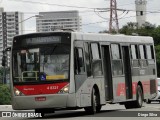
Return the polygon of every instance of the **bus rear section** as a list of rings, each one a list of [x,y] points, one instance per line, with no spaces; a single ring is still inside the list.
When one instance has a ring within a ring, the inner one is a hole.
[[[156,62],[155,57],[153,40],[151,37],[131,36],[112,35],[90,34],[81,34],[76,36],[74,43],[75,61],[75,78],[76,96],[80,95],[80,100],[76,102],[83,106],[87,112],[92,111],[97,112],[100,110],[101,106],[107,103],[113,104],[118,103],[125,106],[127,108],[138,108],[142,107],[143,101],[147,100],[155,96],[157,91],[156,84]]]
[[[71,102],[74,107],[75,103],[71,100],[69,96],[74,100],[74,94],[69,94],[69,90],[72,86],[70,83],[70,78],[71,78],[70,74],[71,44],[71,35],[66,33],[67,34],[55,33],[40,33],[38,34],[33,34],[18,36],[14,38],[12,50],[12,85],[13,83],[12,90],[12,105],[14,110],[34,109],[57,108],[57,109],[62,108],[66,108],[67,105],[68,107]]]

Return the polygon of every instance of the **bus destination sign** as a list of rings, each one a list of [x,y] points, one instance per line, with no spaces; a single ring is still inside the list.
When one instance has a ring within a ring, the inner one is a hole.
[[[28,45],[33,44],[44,44],[47,43],[45,44],[52,43],[60,43],[61,41],[61,37],[57,36],[50,36],[48,37],[41,37],[29,38],[25,39],[25,43]]]

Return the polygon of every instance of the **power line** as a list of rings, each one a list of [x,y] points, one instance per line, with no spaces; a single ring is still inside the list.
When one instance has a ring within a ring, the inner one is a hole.
[[[109,18],[102,17],[99,13],[99,11],[95,11],[94,9],[94,13],[98,16],[103,19],[108,20]]]
[[[11,0],[9,1],[22,2],[31,3],[36,4],[49,5],[56,6],[65,7],[78,8],[82,8],[96,10],[94,9],[100,10],[104,10],[99,12],[107,12],[111,9],[109,8],[92,8],[88,7],[76,6],[66,5],[58,4],[46,3],[40,2],[36,2],[25,0]],[[120,11],[129,11],[136,12],[136,10],[128,9],[118,8],[115,10]],[[147,12],[158,13],[156,11],[145,11],[143,12]],[[134,3],[130,3],[128,4],[119,5],[117,6],[122,6],[132,4]],[[158,11],[160,11],[159,9]]]
[[[36,4],[47,5],[57,6],[64,7],[78,8],[82,8],[85,9],[83,8],[88,9],[96,9],[94,8],[87,7],[77,6],[66,5],[58,4],[48,3],[40,2],[36,2],[24,0],[10,0],[10,1],[23,2]]]
[[[121,17],[117,19],[121,19],[125,17],[129,12],[130,11],[126,11],[126,13]]]
[[[93,12],[94,13],[94,12],[110,12],[108,10],[99,10],[99,11],[94,11],[94,10],[97,10],[97,9],[94,9],[93,11],[79,11],[79,13],[83,14],[83,13],[90,13]],[[160,10],[156,10],[156,11],[144,11],[145,12],[153,13],[153,14],[155,13],[156,14],[156,13],[160,13]],[[128,10],[128,9],[120,9],[120,11],[124,12],[124,11],[128,11],[128,12],[137,12],[132,10]],[[23,14],[38,14],[39,12],[23,12]],[[117,16],[120,16],[121,14]],[[119,10],[119,9],[118,9]],[[122,13],[123,14],[123,13]]]
[[[100,22],[95,22],[84,24],[81,25],[84,26],[85,26],[93,24],[97,24],[106,22],[110,22],[108,21],[98,21]]]
[[[98,22],[94,22],[85,24],[81,24],[85,26],[92,24],[96,24],[101,23],[108,22],[110,21],[100,21]],[[136,17],[136,15],[132,16],[124,17],[124,16],[120,18],[117,19],[119,20],[126,19],[134,17]],[[149,14],[151,13],[147,13],[145,14]],[[127,14],[126,12],[125,16]]]
[[[95,24],[99,24],[107,22],[109,22],[109,20],[107,21],[101,21],[95,22],[84,24],[82,24],[82,26],[86,26]],[[132,16],[124,17],[127,13],[122,17],[117,19],[119,20],[126,19],[134,17],[136,17],[136,15]],[[22,30],[25,31],[36,31],[34,30]],[[149,14],[151,13],[147,13],[145,14]]]
[[[108,10],[111,8],[92,8],[88,7],[76,6],[66,5],[58,4],[48,3],[40,2],[36,2],[24,0],[11,0],[9,1],[23,2],[36,4],[49,5],[57,6],[64,7],[78,8],[92,9],[92,10],[96,9],[99,10],[103,10],[101,9],[105,10],[103,9]],[[123,11],[127,9],[115,9],[121,11]],[[128,11],[133,11],[135,10],[126,10]],[[118,6],[122,6],[124,5],[120,5]],[[126,5],[127,5],[127,4],[126,3]]]
[[[139,11],[138,11],[130,9],[117,8],[115,9],[118,11],[123,11],[136,12],[141,12]],[[103,12],[106,12],[106,9],[108,10],[109,8],[95,8],[98,10],[103,10]],[[145,11],[143,12],[148,12],[157,13],[158,12],[159,14],[160,10],[155,10],[153,11]],[[113,8],[112,7],[112,9],[113,9]],[[107,10],[107,12],[108,12],[108,11]]]
[[[78,8],[82,8],[94,10],[94,11],[81,11],[81,13],[91,12],[95,12],[95,11],[98,12],[97,14],[99,17],[103,17],[101,16],[100,16],[99,12],[105,12],[109,12],[109,8],[91,8],[87,7],[73,6],[66,5],[54,4],[48,3],[36,2],[24,0],[12,0],[10,1],[23,2],[32,3],[36,4],[51,5],[63,7],[67,7]],[[129,13],[127,12],[136,12],[136,10],[123,9],[119,8],[118,10],[118,8],[115,10],[122,11],[123,11],[124,14],[124,11],[127,11],[125,15],[122,17],[117,19],[121,19],[119,20],[133,17],[137,17],[135,16],[123,17],[125,16]],[[108,21],[101,21],[92,23],[85,24],[81,24],[85,26],[86,25],[96,24],[106,22],[110,22]],[[158,11],[145,11],[150,13],[147,14],[152,13],[160,13],[160,10],[156,10]],[[28,12],[29,13],[26,12],[26,14],[35,14],[31,12],[30,13]],[[124,5],[120,5],[118,6],[122,6]],[[95,10],[100,10],[98,11]],[[126,3],[125,5],[127,5]],[[106,17],[105,19],[107,19]]]
[[[117,3],[117,6],[121,6],[132,5],[134,4],[135,6],[135,3],[127,3],[129,4],[124,4],[118,5]]]
[[[78,12],[82,14],[85,13],[92,13],[90,12],[94,13],[93,9],[92,11],[90,10],[83,10],[85,11],[80,11]],[[25,14],[38,14],[40,12],[29,12],[24,11],[24,12],[21,13]]]

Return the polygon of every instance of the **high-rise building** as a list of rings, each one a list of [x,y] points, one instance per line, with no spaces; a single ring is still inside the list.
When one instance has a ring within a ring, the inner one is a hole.
[[[136,20],[137,18],[138,27],[141,27],[146,21],[146,9],[147,1],[145,0],[135,0],[136,8]]]
[[[58,11],[54,12],[41,12],[38,14],[42,16],[43,17],[36,18],[36,28],[37,32],[44,32],[53,31],[59,29],[71,29],[77,31],[81,31],[81,17],[79,16],[79,12],[77,11]]]
[[[17,12],[5,12],[3,8],[0,8],[0,67],[1,65],[3,53],[3,50],[6,48],[11,46],[12,44],[12,40],[15,35],[18,35],[23,33],[23,23],[21,23],[19,22],[23,20],[23,13]],[[7,63],[5,64],[9,65],[9,61],[10,55],[7,55]]]

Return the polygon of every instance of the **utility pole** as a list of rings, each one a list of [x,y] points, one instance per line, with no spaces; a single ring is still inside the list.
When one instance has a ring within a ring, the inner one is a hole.
[[[116,0],[110,0],[110,15],[109,28],[109,33],[112,33],[114,30],[117,34],[119,31],[119,26],[117,12],[117,4]]]

